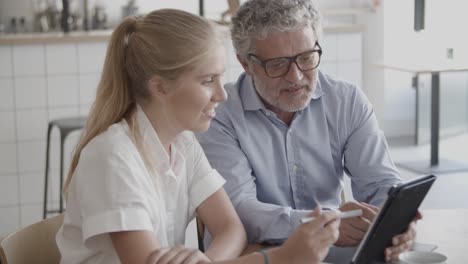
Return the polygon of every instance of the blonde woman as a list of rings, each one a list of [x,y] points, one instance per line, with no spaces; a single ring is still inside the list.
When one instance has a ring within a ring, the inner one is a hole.
[[[74,155],[65,185],[67,208],[63,225],[56,236],[63,263],[202,263],[232,260],[224,263],[272,263],[317,262],[323,258],[329,247],[337,238],[339,221],[335,212],[321,214],[319,209],[313,213],[318,219],[301,226],[282,247],[273,250],[236,259],[246,245],[246,233],[228,197],[223,189],[224,180],[209,164],[192,132],[207,131],[219,103],[227,98],[220,79],[224,71],[225,53],[215,26],[202,18],[182,11],[165,9],[152,12],[142,18],[126,18],[115,30],[111,37],[97,94],[84,131]],[[197,214],[214,238],[206,253],[183,247],[186,226]]]

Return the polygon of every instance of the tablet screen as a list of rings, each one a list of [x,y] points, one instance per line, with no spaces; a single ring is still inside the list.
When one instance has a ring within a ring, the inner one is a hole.
[[[419,207],[436,178],[437,177],[433,175],[418,178],[405,183],[400,184],[391,188],[388,192],[387,199],[360,244],[353,258],[351,263],[359,264],[376,263],[385,263],[384,251],[386,247],[390,246],[392,238],[396,235],[404,232],[417,213]]]

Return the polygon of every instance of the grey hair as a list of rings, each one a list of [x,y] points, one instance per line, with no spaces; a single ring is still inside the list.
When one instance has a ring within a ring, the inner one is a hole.
[[[306,27],[311,27],[314,32],[317,39],[321,37],[322,33],[321,16],[315,4],[312,0],[249,0],[242,5],[232,19],[232,23],[231,34],[233,45],[237,53],[242,56],[246,56],[250,52],[254,52],[252,44],[254,39],[264,39],[271,33],[293,31],[302,29]]]

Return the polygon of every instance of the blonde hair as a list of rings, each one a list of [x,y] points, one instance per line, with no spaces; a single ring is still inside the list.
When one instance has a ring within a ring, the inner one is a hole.
[[[113,32],[108,45],[107,52],[101,77],[97,90],[96,98],[89,115],[83,132],[73,155],[64,188],[65,195],[79,160],[81,152],[86,145],[95,137],[106,130],[110,125],[121,121],[124,117],[129,125],[133,139],[138,148],[142,147],[134,120],[134,115],[137,100],[149,100],[150,96],[148,88],[149,80],[156,75],[169,80],[176,80],[182,73],[194,68],[199,61],[207,56],[212,48],[219,43],[219,35],[215,25],[201,17],[180,10],[162,9],[151,12],[142,18],[134,17],[125,18]]]

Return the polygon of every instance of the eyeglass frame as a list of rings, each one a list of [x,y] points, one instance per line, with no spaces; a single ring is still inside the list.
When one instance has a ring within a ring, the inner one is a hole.
[[[286,57],[288,56],[282,57],[278,57],[265,60],[262,60],[252,53],[250,53],[247,55],[250,60],[253,58],[257,61],[254,61],[259,65],[263,67],[264,70],[266,75],[271,78],[279,78],[285,76],[290,70],[290,69],[292,62],[294,62],[299,70],[303,71],[302,72],[314,70],[315,69],[320,65],[322,53],[323,53],[322,49],[317,40],[315,44],[313,50],[309,50],[298,54],[294,56]],[[277,60],[279,59],[288,59],[289,63],[288,66],[288,70],[283,74],[282,75],[273,77],[268,74],[266,67],[266,63],[270,62],[269,61]],[[297,58],[309,52],[317,52],[319,55],[319,59],[317,65],[311,69],[307,70],[302,70],[298,63],[297,62]],[[316,50],[315,47],[319,47]]]

